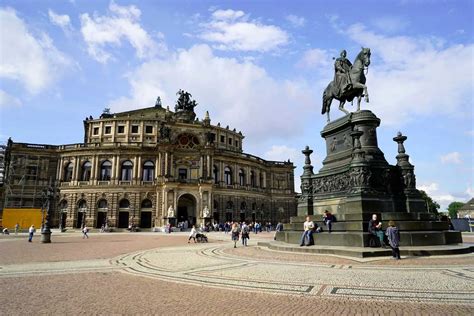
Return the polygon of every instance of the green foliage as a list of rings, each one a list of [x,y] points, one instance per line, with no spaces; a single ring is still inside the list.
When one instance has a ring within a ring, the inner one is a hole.
[[[457,218],[457,214],[459,209],[460,208],[465,204],[461,202],[454,201],[448,205],[448,211],[450,218]]]
[[[438,215],[438,212],[440,208],[440,205],[429,196],[428,196],[426,192],[422,190],[420,190],[423,200],[424,199],[428,209],[428,212]]]

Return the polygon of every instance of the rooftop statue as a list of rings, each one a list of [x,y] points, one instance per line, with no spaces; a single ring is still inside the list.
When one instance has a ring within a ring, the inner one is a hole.
[[[177,95],[179,95],[177,102],[175,106],[175,111],[181,110],[188,111],[194,111],[194,107],[198,106],[195,100],[191,100],[192,95],[190,93],[180,89],[177,93]]]
[[[352,102],[355,97],[357,97],[357,111],[359,111],[362,97],[365,96],[365,101],[369,103],[369,98],[366,84],[366,78],[364,72],[370,64],[370,57],[371,55],[370,48],[363,48],[357,56],[353,65],[346,57],[347,54],[345,50],[341,51],[340,57],[335,60],[335,73],[334,80],[329,83],[323,94],[323,99],[322,114],[327,114],[327,122],[331,121],[329,115],[331,103],[333,99],[340,100],[339,109],[348,115],[350,113],[343,107],[346,101]]]

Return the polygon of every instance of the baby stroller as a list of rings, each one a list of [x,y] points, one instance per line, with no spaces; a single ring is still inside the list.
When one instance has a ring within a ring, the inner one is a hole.
[[[207,243],[208,241],[208,239],[206,235],[201,233],[197,233],[196,236],[196,241],[199,243]]]

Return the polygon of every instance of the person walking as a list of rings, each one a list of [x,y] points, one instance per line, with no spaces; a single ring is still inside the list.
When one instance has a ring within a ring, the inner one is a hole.
[[[15,228],[15,235],[17,235],[20,227],[19,223],[16,223]]]
[[[248,225],[244,222],[243,221],[241,229],[242,233],[241,237],[243,246],[247,246],[248,241],[249,237],[249,229]]]
[[[239,239],[240,231],[240,229],[237,223],[235,223],[232,225],[231,232],[232,239],[234,242],[234,248],[237,248],[236,245]]]
[[[400,260],[400,251],[399,249],[400,235],[399,231],[395,224],[394,220],[390,220],[388,224],[388,227],[386,231],[386,235],[389,242],[389,244],[392,250],[392,255],[393,259]]]
[[[89,230],[87,226],[85,224],[82,230],[83,236],[83,240],[84,238],[88,239],[89,238],[88,235]]]
[[[29,229],[29,237],[28,242],[32,242],[33,236],[36,231],[35,226],[33,225],[31,225]]]
[[[276,240],[276,236],[278,232],[283,231],[283,224],[280,222],[278,222],[275,229],[274,240]]]
[[[193,239],[195,244],[196,242],[196,237],[197,231],[195,227],[195,225],[193,225],[188,239],[188,243],[190,243],[190,240]]]

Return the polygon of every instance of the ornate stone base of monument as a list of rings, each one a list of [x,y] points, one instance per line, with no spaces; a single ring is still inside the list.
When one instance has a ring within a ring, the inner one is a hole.
[[[373,214],[377,214],[386,229],[389,220],[395,221],[401,235],[400,246],[417,246],[446,245],[462,243],[461,233],[457,231],[450,231],[448,223],[437,220],[434,215],[427,212],[425,203],[416,187],[414,168],[409,162],[409,156],[405,153],[404,142],[407,138],[400,133],[393,139],[398,145],[397,165],[389,165],[378,146],[376,130],[381,121],[370,111],[362,110],[347,115],[326,125],[321,133],[326,142],[326,157],[323,162],[323,167],[315,175],[310,159],[312,151],[307,146],[303,153],[306,157],[301,183],[302,193],[298,203],[298,216],[291,218],[291,223],[284,226],[284,231],[277,234],[276,240],[294,244],[300,242],[305,217],[308,216],[323,228],[323,233],[313,234],[317,245],[356,247],[370,247],[375,236],[368,233],[368,222]],[[337,217],[332,226],[332,233],[328,233],[321,218],[326,209]]]

